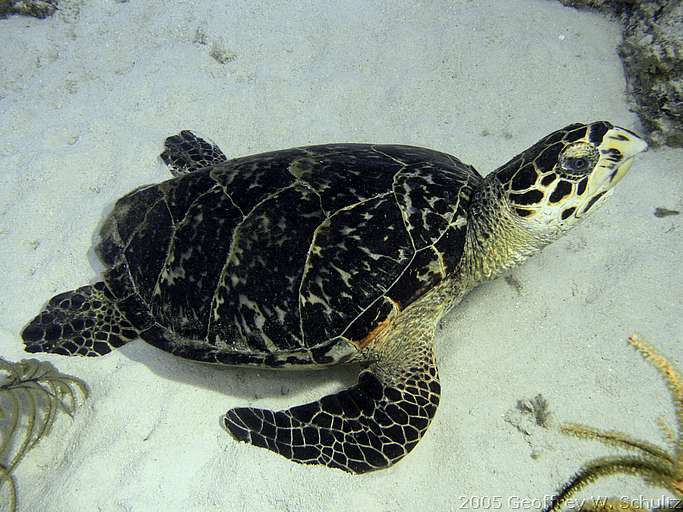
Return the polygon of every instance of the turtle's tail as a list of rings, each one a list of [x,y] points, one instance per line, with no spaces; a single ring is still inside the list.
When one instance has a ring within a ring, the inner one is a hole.
[[[106,354],[130,341],[138,337],[138,332],[117,308],[114,298],[102,281],[90,286],[86,286],[57,295],[50,300],[41,313],[37,316],[24,328],[22,335],[27,353],[44,352],[71,356],[76,355],[93,357]]]

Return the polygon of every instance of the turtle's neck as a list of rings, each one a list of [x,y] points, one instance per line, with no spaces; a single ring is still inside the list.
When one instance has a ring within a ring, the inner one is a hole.
[[[509,269],[522,262],[548,244],[554,237],[534,232],[524,225],[523,221],[511,209],[507,199],[495,174],[491,173],[484,180],[479,190],[475,193],[471,204],[463,260],[463,283],[467,289],[499,276]]]

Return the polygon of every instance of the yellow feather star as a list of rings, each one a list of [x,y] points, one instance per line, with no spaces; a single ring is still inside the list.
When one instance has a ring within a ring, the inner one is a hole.
[[[673,446],[672,454],[652,443],[634,438],[621,432],[600,430],[589,426],[576,424],[565,424],[560,427],[562,432],[579,438],[596,440],[611,446],[636,452],[630,456],[611,456],[597,458],[585,465],[565,484],[545,509],[545,512],[559,512],[566,503],[581,490],[598,479],[617,474],[623,474],[641,477],[650,485],[666,489],[677,498],[683,498],[683,437],[681,433],[683,429],[683,378],[667,359],[661,355],[648,343],[635,333],[629,339],[629,343],[647,361],[652,364],[663,377],[669,389],[674,406],[676,427],[675,431],[669,427],[665,429],[667,439]],[[593,511],[602,512],[618,510],[625,511],[642,511],[646,509],[615,498],[602,501],[593,501],[582,505],[578,510],[585,512]],[[657,509],[663,512],[667,510],[681,510],[682,502],[677,502],[672,507]]]
[[[0,491],[6,492],[7,498],[5,510],[12,512],[16,509],[16,491],[12,472],[28,451],[49,434],[59,410],[72,417],[78,405],[77,390],[86,399],[88,395],[88,388],[84,382],[74,377],[58,372],[50,363],[29,359],[13,363],[0,358]],[[3,500],[0,493],[0,507]],[[7,490],[2,490],[6,484]]]

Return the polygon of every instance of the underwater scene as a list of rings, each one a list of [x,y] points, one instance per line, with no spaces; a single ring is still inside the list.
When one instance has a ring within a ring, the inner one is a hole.
[[[0,0],[0,512],[293,511],[683,511],[683,236],[683,3],[671,0],[608,0],[258,1]]]

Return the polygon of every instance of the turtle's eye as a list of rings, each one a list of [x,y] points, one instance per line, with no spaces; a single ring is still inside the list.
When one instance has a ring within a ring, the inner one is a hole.
[[[581,176],[589,174],[597,162],[599,154],[597,148],[591,144],[583,142],[578,143],[567,146],[560,157],[560,167],[563,172],[571,176]]]
[[[565,170],[571,173],[581,174],[586,172],[589,168],[591,162],[588,158],[584,157],[577,157],[575,158],[567,158],[564,163]]]

